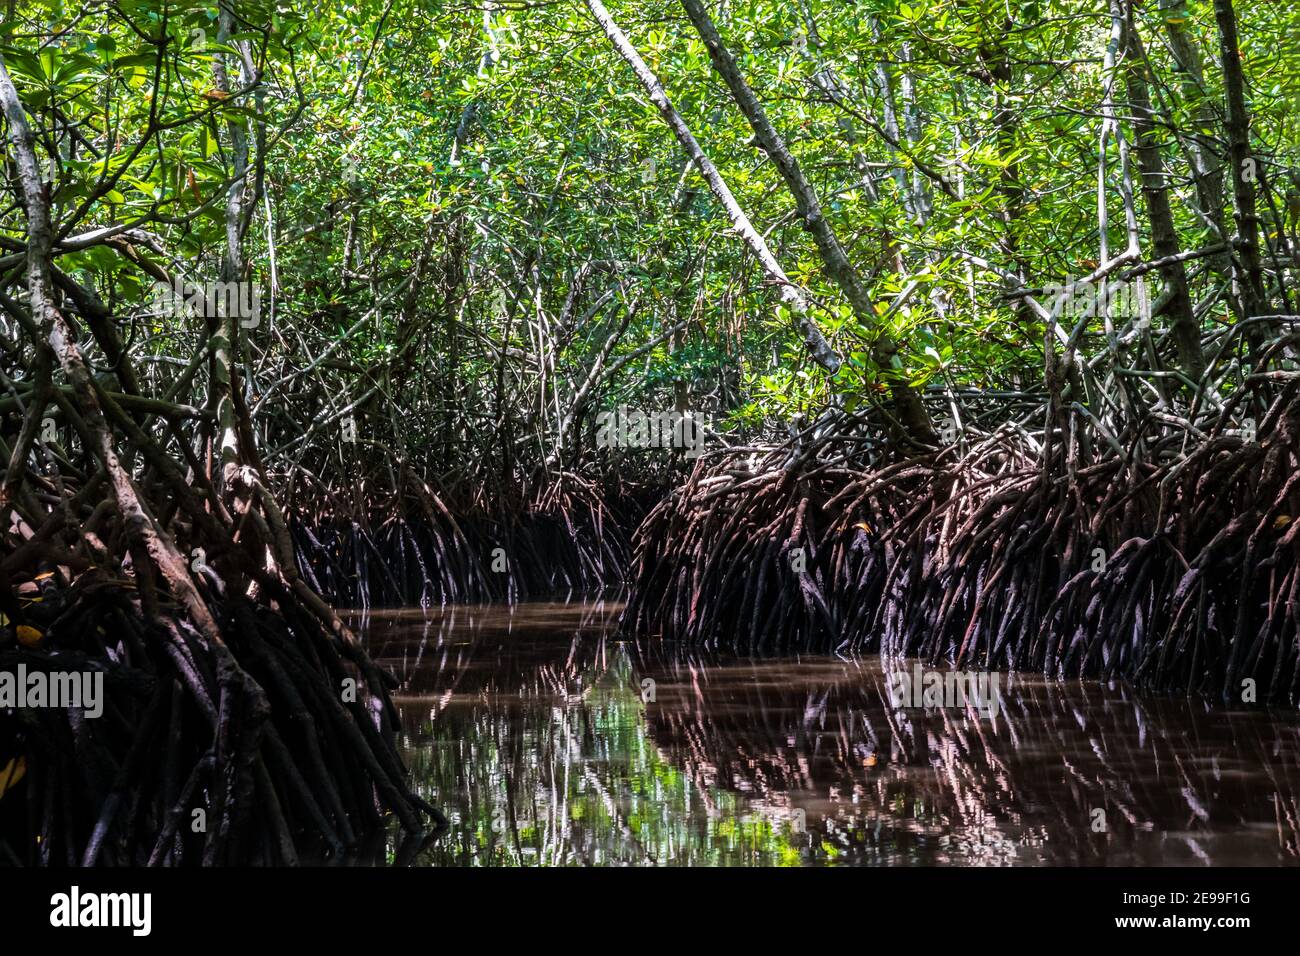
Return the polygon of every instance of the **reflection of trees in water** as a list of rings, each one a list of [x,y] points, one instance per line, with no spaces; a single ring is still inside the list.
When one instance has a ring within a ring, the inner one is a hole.
[[[655,863],[739,864],[779,862],[793,852],[769,820],[740,820],[741,800],[725,790],[702,793],[658,752],[648,736],[640,687],[626,645],[607,639],[619,606],[594,604],[583,608],[535,605],[506,608],[455,609],[429,619],[377,616],[369,629],[371,649],[403,682],[394,695],[403,715],[403,746],[420,795],[438,803],[453,819],[452,828],[428,851],[429,862],[512,865]]]
[[[1294,862],[1300,833],[1298,745],[1295,723],[1260,712],[1227,713],[1185,700],[1134,697],[1122,689],[1012,677],[996,722],[949,710],[925,712],[889,708],[886,677],[874,661],[722,659],[653,642],[630,644],[608,640],[618,605],[596,604],[447,609],[442,615],[383,616],[370,623],[370,647],[398,675],[405,750],[421,794],[454,815],[453,827],[427,852],[431,862],[472,864],[882,862]],[[644,678],[655,681],[653,703],[640,697]],[[1108,832],[1093,832],[1098,809]]]
[[[1098,863],[1296,862],[1299,832],[1300,730],[1288,717],[1260,712],[1228,712],[1186,699],[1136,697],[1123,688],[1010,676],[1003,692],[1003,710],[995,722],[958,710],[893,709],[889,704],[887,676],[876,661],[729,661],[648,642],[636,649],[637,670],[657,680],[659,706],[647,709],[650,733],[664,753],[699,783],[722,785],[804,809],[815,841],[838,849],[844,857],[870,861]]]

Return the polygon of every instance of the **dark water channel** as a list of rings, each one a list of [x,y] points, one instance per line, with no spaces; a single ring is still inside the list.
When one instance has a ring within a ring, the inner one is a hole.
[[[879,658],[736,658],[650,641],[616,641],[617,602],[390,610],[353,618],[377,658],[399,676],[404,752],[421,794],[452,817],[452,828],[420,855],[429,865],[775,865],[1294,864],[1300,861],[1300,714],[1226,709],[1197,700],[1136,694],[1126,687],[1003,674],[997,715],[984,717],[972,708],[891,707],[888,678]]]

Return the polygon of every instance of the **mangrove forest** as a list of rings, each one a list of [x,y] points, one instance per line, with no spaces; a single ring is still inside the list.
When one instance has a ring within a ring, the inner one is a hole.
[[[1284,866],[1300,860],[1300,5],[1283,0],[0,0],[0,865],[25,868],[800,866]],[[87,879],[37,907],[52,927],[118,925]],[[1248,914],[1230,879],[1180,918]],[[1147,902],[1129,894],[1100,902],[1105,919]]]

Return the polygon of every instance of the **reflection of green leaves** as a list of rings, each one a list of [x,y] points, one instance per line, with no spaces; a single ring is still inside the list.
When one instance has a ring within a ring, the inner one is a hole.
[[[652,739],[636,676],[626,653],[616,651],[606,668],[585,671],[579,683],[587,689],[579,702],[558,710],[544,700],[524,701],[524,712],[501,712],[484,701],[467,713],[443,713],[426,735],[414,740],[406,755],[421,792],[461,815],[462,824],[431,850],[432,862],[530,866],[563,863],[724,865],[732,862],[801,865],[807,836],[793,833],[787,819],[747,807],[737,793],[711,786],[703,796],[680,768],[667,761]],[[505,822],[500,832],[493,829],[493,819]],[[512,795],[516,826],[510,828]]]

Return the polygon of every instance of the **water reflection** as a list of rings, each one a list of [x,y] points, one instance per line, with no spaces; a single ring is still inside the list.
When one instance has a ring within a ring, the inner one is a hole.
[[[373,613],[357,622],[376,657],[399,676],[404,752],[421,794],[452,817],[452,829],[420,854],[419,862],[435,865],[1184,864],[1293,864],[1300,861],[1300,723],[1295,714],[1225,710],[1197,701],[1136,696],[1124,687],[1003,675],[1001,711],[993,721],[959,710],[900,710],[889,706],[886,675],[878,658],[736,659],[659,643],[614,641],[618,603],[596,602]]]

